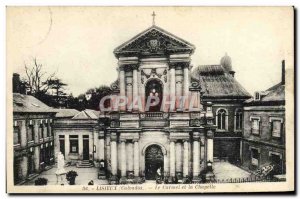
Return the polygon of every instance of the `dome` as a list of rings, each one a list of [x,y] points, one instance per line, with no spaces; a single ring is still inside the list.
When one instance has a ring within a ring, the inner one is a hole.
[[[227,54],[226,52],[225,56],[222,57],[220,63],[227,72],[232,71],[232,64],[231,57],[227,55]]]

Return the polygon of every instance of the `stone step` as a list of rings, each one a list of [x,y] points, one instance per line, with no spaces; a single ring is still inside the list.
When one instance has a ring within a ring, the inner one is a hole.
[[[77,168],[92,168],[94,166],[90,165],[86,165],[88,166],[82,165],[77,165]]]
[[[79,168],[89,168],[93,167],[93,164],[88,161],[90,160],[84,160],[76,164],[76,167]]]
[[[78,164],[92,164],[89,162],[81,162]]]

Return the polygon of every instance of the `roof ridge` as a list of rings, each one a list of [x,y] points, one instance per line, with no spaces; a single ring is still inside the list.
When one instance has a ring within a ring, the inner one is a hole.
[[[84,114],[89,118],[92,119],[88,113],[87,114],[87,110],[83,110]]]

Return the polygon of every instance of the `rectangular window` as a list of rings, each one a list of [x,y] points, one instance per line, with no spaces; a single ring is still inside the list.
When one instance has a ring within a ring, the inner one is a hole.
[[[83,135],[83,139],[89,139],[89,135]]]
[[[271,124],[272,126],[272,137],[279,138],[281,137],[281,134],[282,124],[280,120],[273,120]]]
[[[258,166],[259,164],[259,153],[258,149],[256,149],[252,148],[251,151],[251,164],[255,166]]]
[[[14,126],[13,137],[13,141],[14,145],[16,145],[20,144],[20,140],[21,138],[20,134],[20,130],[18,126]]]
[[[49,123],[45,124],[47,125],[47,137],[50,137],[51,136],[50,132],[51,134],[50,129],[48,126],[49,125],[51,125]]]
[[[70,135],[70,139],[69,137],[70,141],[70,153],[78,153],[78,135]]]
[[[34,139],[34,129],[33,125],[29,125],[28,131],[29,129],[28,136],[28,142],[35,140]]]
[[[43,137],[46,138],[47,138],[48,131],[47,133],[48,130],[47,129],[46,123],[43,123],[42,128],[43,126]]]
[[[43,124],[40,124],[39,127],[39,139],[43,139],[44,137],[44,131]]]
[[[243,114],[241,110],[237,110],[239,111],[236,111],[235,116],[235,130],[239,130],[238,131],[242,130],[243,122]]]
[[[257,135],[259,135],[260,125],[260,120],[257,118],[252,118],[251,123],[252,121],[251,126],[251,130],[252,134]]]

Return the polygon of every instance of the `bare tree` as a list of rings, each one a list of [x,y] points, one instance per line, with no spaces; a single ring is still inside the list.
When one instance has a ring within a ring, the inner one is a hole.
[[[26,82],[30,90],[30,93],[34,95],[41,93],[46,93],[50,87],[51,86],[47,83],[50,81],[54,78],[56,73],[55,72],[46,77],[45,76],[47,73],[43,71],[43,65],[38,63],[36,58],[34,58],[33,61],[33,65],[31,66],[27,66],[26,62],[25,64],[24,62],[26,75],[27,77]]]

